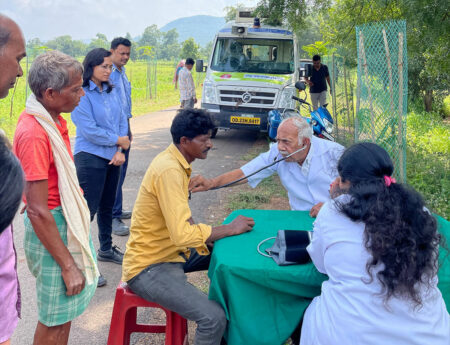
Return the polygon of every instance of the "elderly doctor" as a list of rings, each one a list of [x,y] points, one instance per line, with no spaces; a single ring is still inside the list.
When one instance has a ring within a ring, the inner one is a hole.
[[[254,189],[262,180],[277,172],[280,178],[281,182],[287,191],[291,210],[310,210],[310,215],[315,217],[323,203],[330,199],[329,192],[330,185],[338,175],[337,170],[337,162],[345,148],[339,144],[312,136],[312,131],[310,126],[303,117],[287,118],[280,124],[277,134],[277,145],[273,144],[268,151],[260,155],[240,168],[211,179],[207,179],[200,175],[192,178],[189,187],[192,192],[205,191],[231,182],[244,177],[272,163],[276,160],[293,153],[290,157],[236,184],[248,182]]]

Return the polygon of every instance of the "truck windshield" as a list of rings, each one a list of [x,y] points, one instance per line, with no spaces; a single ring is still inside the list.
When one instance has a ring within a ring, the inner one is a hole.
[[[290,74],[294,73],[294,49],[292,40],[263,39],[251,38],[218,38],[211,64],[211,70],[226,72],[246,72],[259,73],[282,74]]]

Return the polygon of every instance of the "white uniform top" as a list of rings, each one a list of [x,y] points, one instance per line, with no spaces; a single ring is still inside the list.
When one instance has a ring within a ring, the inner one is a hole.
[[[421,295],[423,307],[416,310],[410,301],[393,297],[388,302],[386,307],[382,296],[378,295],[382,290],[381,284],[375,274],[384,267],[382,263],[374,269],[374,280],[368,284],[369,278],[366,269],[366,263],[371,257],[364,245],[364,223],[352,221],[343,214],[337,211],[334,201],[328,201],[321,209],[314,224],[313,240],[307,249],[317,270],[329,276],[329,280],[323,282],[321,295],[315,298],[305,312],[301,335],[300,345],[428,345],[450,345],[450,320],[441,293],[437,287],[437,277],[433,278],[430,290],[422,289]],[[336,199],[342,202],[348,201],[348,196],[344,195]]]
[[[329,200],[329,186],[335,179],[338,175],[337,168],[337,163],[345,148],[339,144],[312,136],[310,150],[305,160],[301,166],[296,162],[289,162],[283,161],[263,170],[257,174],[248,179],[249,185],[254,188],[265,178],[269,177],[276,172],[279,175],[281,182],[287,191],[291,210],[310,210],[315,204]],[[246,176],[269,164],[282,157],[278,150],[277,144],[272,144],[269,151],[262,154],[240,168]]]

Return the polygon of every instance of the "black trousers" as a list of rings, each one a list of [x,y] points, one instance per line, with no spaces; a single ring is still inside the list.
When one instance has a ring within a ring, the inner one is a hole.
[[[86,152],[79,152],[74,157],[77,174],[80,185],[82,189],[90,211],[91,221],[97,213],[98,233],[101,251],[106,251],[110,250],[112,246],[112,211],[115,200],[120,171],[120,166],[109,165],[109,160],[97,156]]]

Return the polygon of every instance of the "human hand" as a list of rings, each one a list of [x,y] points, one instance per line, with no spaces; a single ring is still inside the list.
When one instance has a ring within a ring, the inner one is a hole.
[[[85,278],[83,274],[79,268],[74,263],[65,269],[62,269],[62,277],[64,281],[66,288],[66,295],[71,296],[79,294],[83,290],[85,286]]]
[[[190,181],[188,187],[189,191],[194,192],[208,191],[210,189],[214,187],[213,179],[207,179],[202,176],[203,175],[198,175],[190,179]]]
[[[317,217],[318,214],[320,210],[324,203],[322,202],[320,202],[318,203],[311,208],[309,215],[312,217]]]
[[[241,234],[247,232],[251,230],[255,224],[253,218],[251,218],[247,217],[240,215],[236,218],[229,224],[232,229],[233,236],[234,235],[236,235]]]
[[[123,164],[125,161],[125,156],[122,152],[118,151],[114,154],[114,155],[110,162],[107,164],[112,165],[119,166]]]
[[[125,150],[127,150],[129,148],[130,144],[130,140],[128,136],[122,136],[124,137],[119,137],[116,143],[117,145],[121,147]]]

